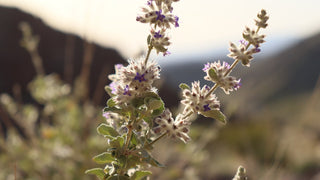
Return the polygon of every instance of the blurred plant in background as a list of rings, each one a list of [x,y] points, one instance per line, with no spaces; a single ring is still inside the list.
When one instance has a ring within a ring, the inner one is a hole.
[[[1,139],[0,144],[0,179],[82,179],[84,170],[90,166],[88,160],[91,152],[101,148],[100,144],[103,140],[99,137],[93,136],[92,129],[101,117],[101,109],[93,105],[90,101],[83,98],[86,86],[78,86],[85,83],[80,79],[74,86],[65,83],[55,74],[46,75],[42,64],[42,60],[37,51],[39,38],[33,35],[28,24],[23,22],[19,25],[23,34],[23,38],[21,44],[29,53],[37,73],[37,76],[29,83],[28,87],[31,95],[35,102],[34,104],[29,104],[22,102],[19,97],[19,89],[15,99],[7,94],[0,94],[0,114],[7,126],[7,135],[6,139]],[[16,131],[11,127],[16,126]]]

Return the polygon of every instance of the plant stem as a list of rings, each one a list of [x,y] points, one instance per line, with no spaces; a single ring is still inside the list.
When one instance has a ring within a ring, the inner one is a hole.
[[[184,116],[184,118],[186,118],[192,115],[193,113],[191,110],[189,113]]]
[[[133,129],[132,126],[133,125],[128,125],[128,132],[125,145],[124,147],[124,151],[123,151],[124,153],[127,149],[130,143],[131,138],[133,130],[131,129]]]
[[[146,146],[151,146],[152,145],[159,140],[164,137],[167,133],[168,132],[164,133],[160,136],[158,137],[150,143]]]
[[[215,83],[215,84],[206,95],[205,98],[206,98],[215,91],[218,87],[219,86],[218,83]]]
[[[151,45],[149,45],[148,48],[147,56],[146,56],[144,64],[147,65],[147,62],[149,58],[151,52],[153,48],[153,46]]]

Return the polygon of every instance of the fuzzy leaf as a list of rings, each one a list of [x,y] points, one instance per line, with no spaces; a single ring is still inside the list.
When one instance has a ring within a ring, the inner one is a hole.
[[[143,97],[151,97],[155,98],[160,99],[159,95],[157,93],[153,92],[147,92],[145,93],[144,93]]]
[[[208,111],[202,112],[201,113],[203,116],[212,118],[217,120],[223,123],[224,124],[226,124],[226,117],[221,111],[217,110],[212,110]]]
[[[129,143],[135,146],[139,143],[138,138],[135,132],[133,132],[132,137],[130,142],[132,143]]]
[[[107,104],[108,107],[112,107],[116,106],[116,103],[113,98],[109,98],[111,99],[108,99]]]
[[[161,115],[165,109],[164,104],[163,104],[160,108],[153,110],[152,114],[154,118],[155,117]]]
[[[110,141],[110,146],[113,148],[119,149],[122,148],[122,147],[124,143],[124,137],[123,136],[119,136],[115,138]]]
[[[128,176],[117,175],[114,175],[109,177],[105,180],[130,180]]]
[[[190,90],[190,88],[187,84],[183,83],[182,82],[179,86],[181,90],[188,89]]]
[[[137,108],[143,105],[144,103],[144,98],[138,97],[139,98],[134,98],[131,102],[134,107]]]
[[[92,169],[87,170],[86,169],[85,174],[89,174],[96,175],[100,180],[104,180],[106,176],[107,176],[102,168],[94,168]]]
[[[99,134],[106,136],[116,137],[120,135],[119,134],[114,128],[103,123],[97,127],[97,130]]]
[[[103,112],[112,112],[120,114],[123,114],[123,110],[121,109],[119,109],[115,107],[105,107],[103,110]]]
[[[98,164],[104,164],[113,162],[115,160],[114,157],[109,153],[105,152],[103,153],[98,155],[94,157],[93,158],[94,161]]]
[[[144,101],[148,108],[149,109],[153,110],[161,108],[163,105],[163,103],[161,99],[160,100],[157,98],[148,97],[144,98]]]
[[[218,78],[216,71],[212,68],[211,69],[210,68],[208,72],[210,73],[208,73],[211,79],[213,80],[217,80]]]
[[[153,174],[149,171],[136,171],[131,178],[133,180],[140,180],[146,176]]]

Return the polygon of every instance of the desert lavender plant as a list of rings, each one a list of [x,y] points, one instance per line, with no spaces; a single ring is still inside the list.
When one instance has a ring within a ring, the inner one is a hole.
[[[266,28],[268,17],[265,10],[261,10],[256,21],[257,30],[246,28],[243,34],[243,39],[238,46],[230,42],[230,53],[228,56],[235,60],[232,66],[225,62],[206,63],[203,70],[207,75],[203,78],[215,84],[211,87],[207,85],[201,86],[199,81],[193,82],[190,88],[187,84],[179,84],[183,94],[181,102],[185,107],[174,119],[170,110],[166,108],[162,100],[153,84],[154,80],[160,79],[160,68],[154,60],[150,60],[149,57],[152,50],[165,55],[169,54],[168,47],[170,43],[166,33],[170,28],[179,26],[178,17],[172,14],[173,10],[172,4],[180,0],[148,0],[146,8],[142,8],[143,14],[136,18],[137,21],[150,24],[151,30],[147,40],[148,48],[147,55],[138,59],[129,59],[127,66],[120,64],[115,65],[115,74],[109,75],[109,79],[113,82],[104,88],[110,96],[106,106],[103,111],[106,122],[101,124],[97,129],[98,133],[102,135],[107,139],[108,147],[107,151],[94,157],[93,160],[99,164],[105,164],[105,168],[96,168],[85,171],[86,173],[95,175],[102,179],[132,179],[136,180],[141,179],[146,179],[152,172],[143,170],[150,165],[160,167],[164,166],[152,157],[151,152],[155,143],[166,136],[172,139],[179,139],[185,143],[191,139],[188,134],[192,119],[192,115],[198,114],[215,119],[225,124],[226,122],[226,117],[220,110],[220,104],[214,91],[219,87],[227,94],[241,87],[240,79],[229,75],[236,65],[240,62],[245,66],[249,67],[254,54],[260,52],[260,44],[264,42],[264,35],[257,34],[261,28]]]

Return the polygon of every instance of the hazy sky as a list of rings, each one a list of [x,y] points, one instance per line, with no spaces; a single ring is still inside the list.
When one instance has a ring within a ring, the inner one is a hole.
[[[227,46],[229,41],[236,41],[241,39],[241,33],[246,25],[251,26],[256,15],[263,7],[270,15],[269,28],[261,32],[267,34],[268,38],[289,37],[303,38],[320,31],[320,0],[226,0],[222,1],[212,0],[183,0],[173,4],[174,9],[174,13],[180,17],[180,27],[172,30],[170,34],[172,43],[169,49],[174,54],[181,54],[188,55],[197,52],[212,50],[222,46]],[[146,0],[0,0],[0,4],[15,7],[39,17],[49,25],[59,30],[73,33],[107,47],[114,47],[120,50],[124,57],[128,57],[136,55],[140,51],[146,49],[146,38],[150,29],[148,25],[136,22],[136,17],[140,12],[140,8],[146,5]]]

